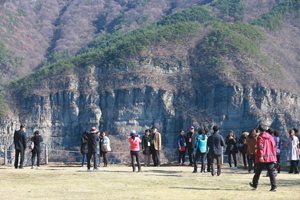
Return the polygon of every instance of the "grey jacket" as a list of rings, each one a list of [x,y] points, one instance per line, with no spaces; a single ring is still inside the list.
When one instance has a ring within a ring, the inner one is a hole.
[[[297,137],[295,136],[293,141],[291,137],[289,137],[286,142],[286,143],[283,144],[283,146],[287,146],[287,161],[294,161],[299,160],[298,150],[296,149],[298,149],[299,141]]]

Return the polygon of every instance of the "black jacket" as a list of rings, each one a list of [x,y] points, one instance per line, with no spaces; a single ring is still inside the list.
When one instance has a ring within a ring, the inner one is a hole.
[[[98,145],[99,138],[97,133],[92,133],[88,134],[88,151],[89,153],[93,153],[97,152],[97,143]]]
[[[142,138],[142,149],[144,149],[143,153],[144,155],[153,153],[151,151],[151,136],[144,135]]]
[[[86,133],[82,135],[81,140],[81,153],[83,154],[87,154],[88,152],[88,133]]]
[[[214,133],[208,138],[207,145],[209,148],[209,155],[221,155],[223,154],[223,150],[222,146],[226,145],[225,144],[223,137],[217,132]]]
[[[19,150],[27,148],[26,147],[26,134],[21,128],[19,131],[15,131],[14,136],[14,141],[15,149],[19,149]]]
[[[37,153],[41,153],[41,147],[40,143],[43,142],[43,139],[41,135],[37,136],[35,136],[31,138],[31,141],[35,142],[34,143],[34,149],[32,151]]]
[[[237,142],[237,140],[235,136],[233,139],[229,139],[229,134],[226,138],[226,145],[227,145],[226,149],[226,153],[229,154],[231,150],[232,152],[233,153],[238,153],[236,144]]]
[[[191,150],[192,149],[193,151],[195,144],[195,142],[198,136],[198,133],[194,132],[195,133],[189,132],[188,131],[186,138],[187,136],[187,148]]]

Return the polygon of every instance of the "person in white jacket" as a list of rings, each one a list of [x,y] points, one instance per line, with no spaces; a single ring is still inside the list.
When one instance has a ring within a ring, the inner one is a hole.
[[[111,151],[110,144],[110,140],[107,135],[108,135],[106,131],[104,131],[101,133],[102,139],[100,142],[100,146],[103,157],[104,167],[107,167],[108,165],[107,152]]]

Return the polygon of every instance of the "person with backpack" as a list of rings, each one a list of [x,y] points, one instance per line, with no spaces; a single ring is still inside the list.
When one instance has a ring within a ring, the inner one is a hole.
[[[101,134],[102,138],[101,143],[101,150],[103,157],[104,167],[108,167],[108,165],[107,152],[111,151],[110,142],[110,138],[109,140],[108,135],[106,131],[103,131]]]
[[[31,169],[34,169],[34,164],[35,156],[37,156],[37,169],[40,169],[40,158],[41,148],[40,143],[43,142],[43,139],[38,130],[34,132],[34,137],[31,138],[31,143],[33,143],[33,149],[31,145],[32,156],[31,161],[32,161],[32,165]]]
[[[257,149],[257,138],[258,136],[255,129],[251,129],[250,133],[247,137],[246,139],[247,149],[247,155],[249,158],[249,167],[248,172],[251,172],[252,169],[254,169],[254,174],[256,171],[256,166],[255,161]],[[253,166],[254,163],[254,168],[252,168]]]
[[[19,169],[24,169],[23,166],[24,158],[24,154],[26,150],[26,140],[25,125],[23,124],[20,125],[20,130],[16,131],[15,131],[14,135],[14,139],[15,153],[15,161],[14,165],[16,170],[18,168],[19,154],[20,156],[20,162]]]
[[[197,138],[195,142],[194,154],[195,156],[194,165],[194,169],[193,173],[197,173],[197,166],[199,158],[201,157],[201,162],[202,164],[201,169],[201,173],[204,173],[205,171],[205,163],[206,155],[208,151],[209,150],[207,146],[207,142],[208,138],[204,129],[200,129],[198,133],[199,133]]]
[[[229,135],[226,138],[226,143],[227,147],[226,148],[226,152],[228,156],[228,160],[230,167],[230,169],[234,169],[233,168],[231,164],[231,156],[232,156],[234,161],[235,169],[237,169],[237,165],[236,154],[237,152],[236,141],[237,143],[235,135],[233,131],[229,131]]]
[[[92,156],[94,159],[94,170],[98,170],[97,165],[97,144],[99,141],[99,137],[97,129],[94,127],[92,127],[90,133],[89,135],[88,133],[88,149],[87,166],[87,170],[90,170],[90,166],[91,167],[90,163]]]
[[[189,166],[192,166],[194,162],[194,156],[193,151],[194,153],[194,147],[196,139],[198,135],[198,133],[194,132],[194,126],[190,126],[189,130],[190,130],[187,134],[187,145],[189,160]]]
[[[81,139],[81,153],[83,157],[82,158],[82,163],[81,167],[85,167],[84,164],[85,163],[88,152],[88,136],[89,132],[87,131],[86,131],[82,134]]]
[[[291,162],[290,163],[290,169],[288,173],[292,173],[299,174],[299,170],[297,164],[298,159],[299,161],[299,156],[298,151],[299,143],[298,139],[295,135],[295,131],[294,130],[290,130],[289,133],[289,137],[286,142],[281,145],[286,146],[287,146],[287,161]]]
[[[135,164],[135,162],[134,157],[135,157],[138,167],[138,172],[142,172],[141,169],[141,167],[139,159],[139,145],[141,142],[140,137],[136,132],[135,130],[132,130],[130,134],[130,138],[128,140],[130,144],[130,150],[131,160],[133,171],[134,172],[136,171]]]
[[[145,134],[142,138],[142,149],[144,156],[144,165],[145,167],[150,166],[150,158],[152,154],[151,149],[151,140],[150,131],[151,133],[150,129],[146,129],[148,130],[145,130]]]
[[[185,133],[183,129],[182,128],[179,132],[180,134],[177,138],[177,146],[179,150],[179,165],[182,166],[186,166],[185,161],[186,145],[187,137],[183,134]],[[181,161],[182,159],[182,163]]]
[[[281,161],[280,163],[281,146],[280,132],[277,130],[275,130],[274,133],[274,138],[276,146],[276,150],[277,166],[277,172],[280,173],[280,165]]]
[[[247,159],[248,161],[248,165],[249,163],[249,159],[247,155],[247,148],[246,139],[249,134],[246,130],[244,130],[241,135],[241,136],[238,141],[238,149],[242,155],[243,159],[244,169],[247,169]]]

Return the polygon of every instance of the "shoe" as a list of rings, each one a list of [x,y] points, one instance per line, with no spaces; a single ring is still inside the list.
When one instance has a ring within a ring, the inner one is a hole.
[[[271,192],[276,192],[277,190],[277,188],[274,188],[269,191]]]
[[[87,171],[91,171],[88,167]]]
[[[207,172],[211,172],[211,170],[207,170]]]
[[[295,172],[294,174],[299,174],[299,172]],[[277,175],[277,174],[276,173],[276,175]]]
[[[192,173],[196,173],[198,172],[194,170]]]
[[[85,165],[80,166],[83,167],[85,167]]]
[[[206,173],[203,171],[201,171],[201,173]]]
[[[182,163],[179,163],[179,166],[182,166]]]
[[[248,169],[248,172],[251,173],[251,169]]]
[[[133,172],[136,172],[136,169],[134,167]]]
[[[219,176],[221,176],[221,174],[216,175]]]
[[[160,167],[160,165],[157,165],[157,167]]]
[[[192,166],[192,162],[191,164],[190,162],[188,166]]]
[[[290,171],[288,173],[290,174],[294,173]]]
[[[230,169],[233,169],[233,167],[230,167]]]
[[[19,169],[25,169],[23,167],[19,167]]]
[[[34,169],[34,166],[32,166],[31,169]]]
[[[252,183],[251,181],[249,184],[251,188],[252,187],[253,190],[256,190],[257,189],[257,185],[256,188]]]
[[[94,168],[93,170],[100,170],[98,168]]]
[[[138,172],[142,172],[141,168],[140,170],[139,168]]]
[[[39,167],[35,168],[38,170],[41,168]]]
[[[181,165],[186,166],[186,164],[184,163]]]
[[[237,167],[235,167],[235,170],[237,170]]]

